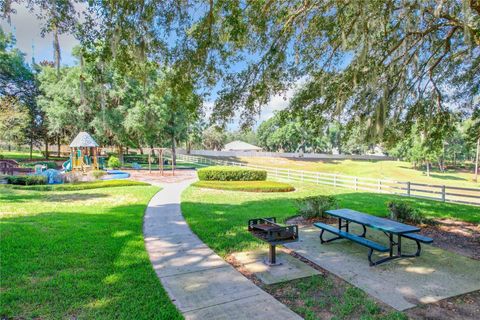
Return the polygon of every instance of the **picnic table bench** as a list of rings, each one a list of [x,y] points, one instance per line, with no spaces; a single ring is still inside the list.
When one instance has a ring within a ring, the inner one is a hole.
[[[340,239],[347,239],[363,246],[369,248],[368,259],[371,267],[394,259],[419,256],[421,252],[421,243],[432,243],[433,239],[418,234],[420,228],[395,221],[370,215],[349,209],[338,209],[336,210],[329,210],[324,213],[338,218],[338,228],[324,223],[314,223],[314,226],[321,229],[320,238],[321,244],[326,243]],[[388,247],[366,238],[367,227],[381,231],[388,237]],[[415,241],[417,246],[417,251],[413,254],[406,254],[402,252],[402,238],[406,238]],[[349,232],[349,227],[350,223],[355,223],[361,225],[363,229],[362,234],[358,235]],[[388,252],[390,256],[374,261],[372,259],[373,251],[384,252]],[[337,236],[327,240],[322,239],[325,231]],[[394,252],[394,247],[398,248],[396,254]],[[393,238],[396,234],[396,240]]]

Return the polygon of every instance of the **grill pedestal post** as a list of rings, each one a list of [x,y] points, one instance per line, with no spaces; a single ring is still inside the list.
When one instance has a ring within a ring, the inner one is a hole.
[[[268,258],[264,260],[265,264],[269,265],[270,266],[274,266],[281,265],[281,262],[277,262],[276,257],[276,245],[269,244],[269,251]]]

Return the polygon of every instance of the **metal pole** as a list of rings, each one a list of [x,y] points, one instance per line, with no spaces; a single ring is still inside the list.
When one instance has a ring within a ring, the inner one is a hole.
[[[271,265],[275,265],[276,263],[276,246],[270,244],[269,249],[269,262]]]

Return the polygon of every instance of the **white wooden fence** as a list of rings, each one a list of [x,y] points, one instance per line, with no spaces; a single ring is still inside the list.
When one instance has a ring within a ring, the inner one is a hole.
[[[365,191],[388,194],[392,194],[409,197],[429,199],[438,201],[480,205],[480,188],[465,188],[441,185],[434,185],[383,179],[378,179],[352,176],[337,174],[287,169],[263,166],[196,156],[182,154],[178,154],[176,159],[197,164],[204,166],[218,165],[237,166],[243,166],[253,168],[266,170],[270,178],[289,181],[298,181],[352,189],[356,191]]]

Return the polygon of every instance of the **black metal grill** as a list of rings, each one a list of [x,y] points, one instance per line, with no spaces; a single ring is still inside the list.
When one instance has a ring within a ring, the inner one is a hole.
[[[262,218],[250,219],[248,223],[248,231],[257,238],[265,242],[269,243],[269,253],[268,260],[265,262],[269,265],[278,265],[276,258],[276,245],[285,243],[298,241],[298,225],[283,225],[276,223],[276,217],[271,217],[269,218]]]

